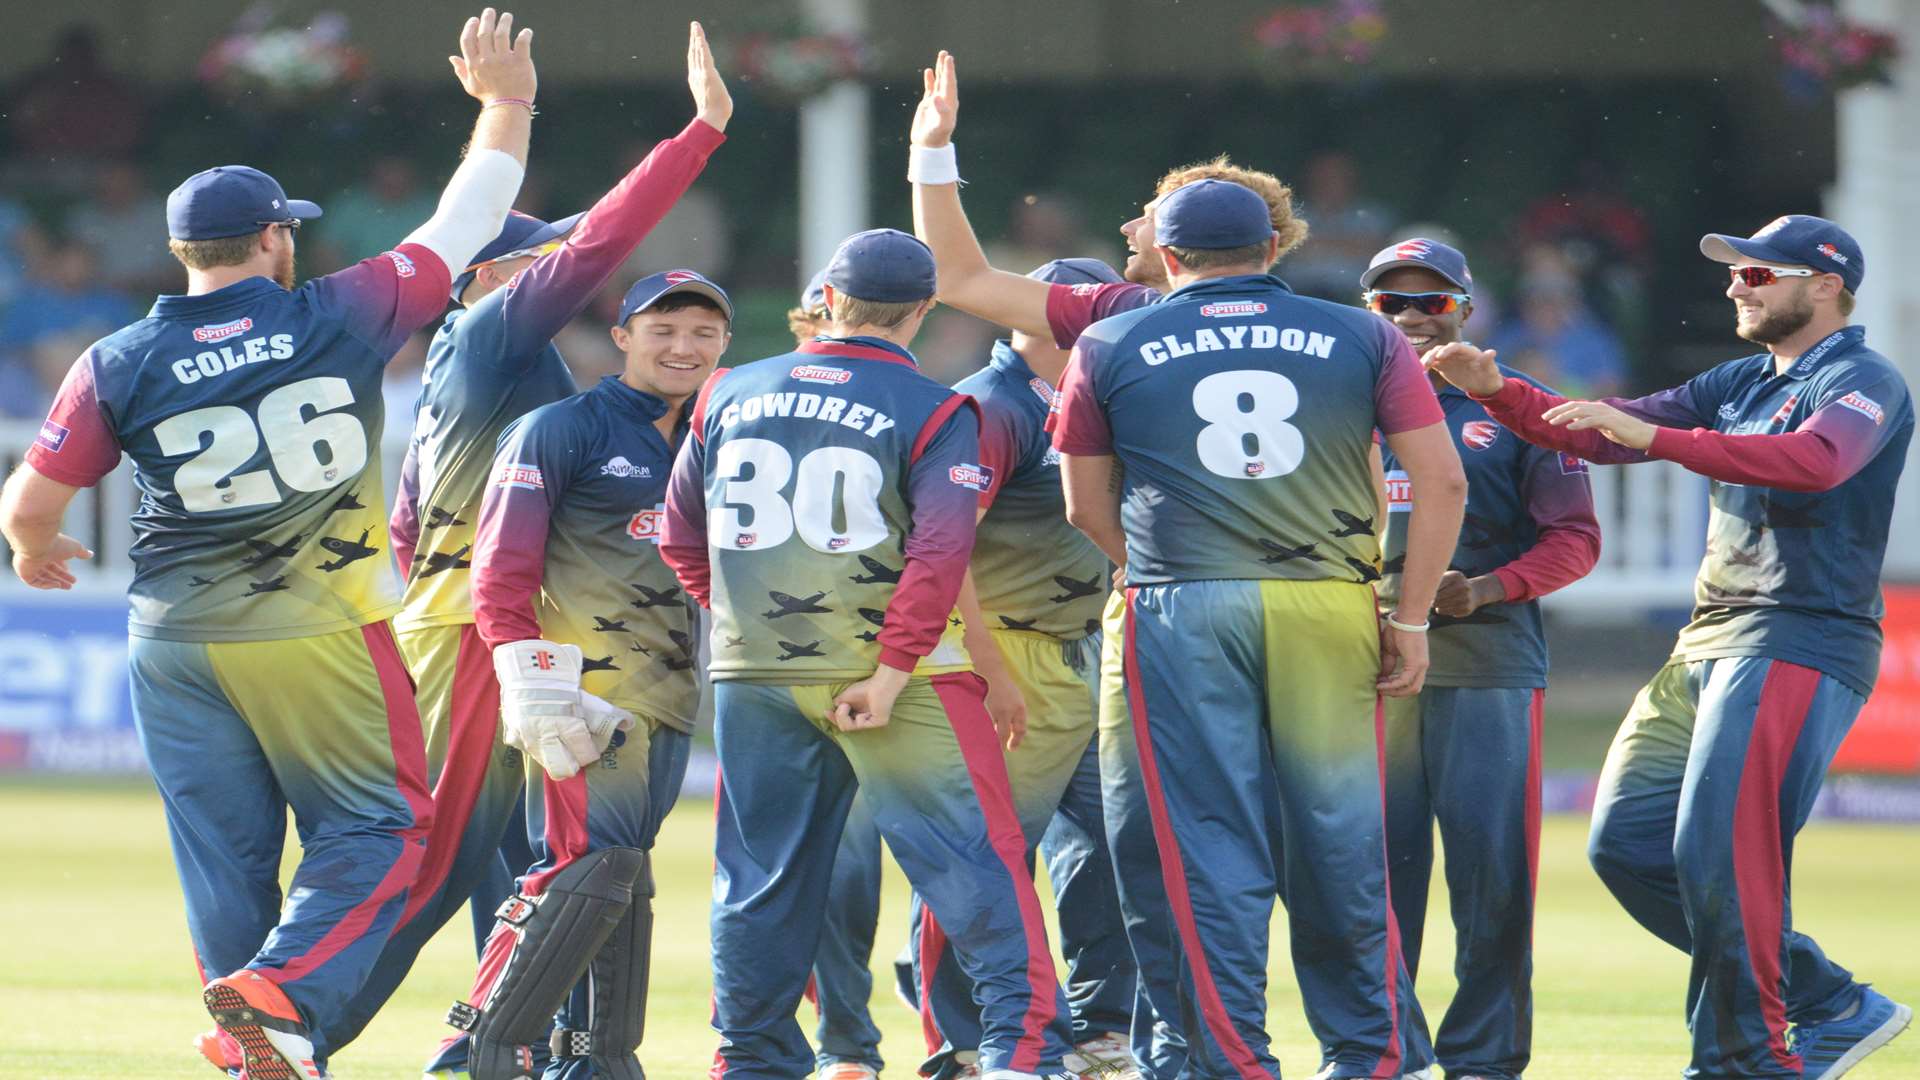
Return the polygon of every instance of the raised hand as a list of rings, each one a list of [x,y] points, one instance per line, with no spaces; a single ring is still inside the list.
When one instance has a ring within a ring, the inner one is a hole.
[[[461,55],[448,57],[464,90],[485,105],[503,98],[533,101],[537,87],[537,79],[530,53],[532,29],[522,29],[516,38],[513,34],[513,16],[509,13],[497,13],[489,6],[476,18],[469,18],[464,25],[460,38]]]
[[[913,145],[927,147],[945,146],[950,142],[957,122],[958,100],[957,76],[953,57],[943,49],[938,55],[934,68],[923,69],[923,96],[917,108],[911,127],[910,140]]]
[[[1505,381],[1495,363],[1497,352],[1493,350],[1481,350],[1466,342],[1456,341],[1430,349],[1421,359],[1426,371],[1437,373],[1448,382],[1469,394],[1485,397],[1498,393]]]
[[[734,110],[733,100],[717,69],[712,52],[701,24],[695,20],[690,26],[687,60],[688,84],[696,105],[696,118],[723,132]]]

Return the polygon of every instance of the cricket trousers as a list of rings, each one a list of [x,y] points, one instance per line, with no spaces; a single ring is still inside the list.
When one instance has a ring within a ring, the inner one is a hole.
[[[528,791],[539,793],[527,800],[528,834],[535,862],[518,883],[518,894],[530,898],[541,896],[552,877],[584,855],[610,847],[624,847],[650,851],[662,822],[677,801],[690,757],[690,734],[637,714],[634,729],[617,733],[601,758],[565,780],[553,780],[532,758],[524,758]],[[482,952],[473,987],[466,1001],[474,1003],[487,1001],[519,938],[509,923],[497,922]],[[556,1015],[557,1026],[573,1031],[592,1031],[590,976],[583,976]],[[555,1056],[545,1069],[544,1080],[583,1080],[594,1075],[589,1058]]]
[[[432,815],[420,726],[412,684],[386,621],[329,634],[256,642],[179,642],[132,636],[128,647],[132,702],[142,744],[163,802],[202,981],[249,967],[279,985],[316,1035],[335,1023],[362,986],[401,914],[425,854]],[[284,897],[278,876],[290,808],[304,853]]]
[[[471,900],[478,950],[492,930],[495,911],[511,892],[511,878],[525,872],[530,862],[526,844],[514,827],[522,806],[522,754],[499,740],[499,690],[488,648],[473,623],[413,628],[396,637],[418,690],[436,816],[422,865],[399,922],[362,989],[326,1036],[325,1053],[336,1052],[353,1040],[399,987],[427,942]],[[433,1064],[442,1067],[464,1064],[465,1033],[445,1040]]]
[[[1392,901],[1408,970],[1417,977],[1434,859],[1433,837],[1436,820],[1446,855],[1445,867],[1456,945],[1453,968],[1458,987],[1432,1041],[1437,1059],[1449,1074],[1518,1080],[1530,1060],[1532,946],[1541,805],[1540,738],[1545,690],[1530,688],[1429,687],[1413,698],[1385,699],[1386,819]]]
[[[863,797],[857,791],[851,802],[833,865],[827,905],[822,917],[821,938],[812,973],[811,995],[817,1008],[817,1062],[820,1070],[839,1062],[861,1063],[880,1071],[885,1064],[879,1052],[880,1033],[869,1012],[873,985],[871,958],[879,919],[882,872],[881,836]]]
[[[969,671],[911,679],[883,728],[841,733],[827,721],[834,697],[848,684],[790,686],[728,681],[715,683],[715,742],[720,764],[712,928],[714,984],[713,1025],[722,1039],[711,1074],[733,1080],[802,1080],[816,1065],[795,1016],[816,957],[834,863],[856,785],[895,860],[953,940],[959,965],[972,980],[985,1032],[980,1045],[980,1067],[1035,1073],[1058,1067],[1067,1048],[1061,1036],[1066,1008],[1051,958],[1039,902],[1025,863],[1025,843],[1013,806],[1004,759],[984,704],[985,682]]]
[[[1686,1002],[1693,1047],[1686,1077],[1801,1077],[1800,1060],[1785,1049],[1786,1025],[1822,1021],[1852,1006],[1861,992],[1850,973],[1831,962],[1812,939],[1793,930],[1789,910],[1793,839],[1811,811],[1828,766],[1865,701],[1860,693],[1830,675],[1783,660],[1744,656],[1692,661],[1670,660],[1639,693],[1610,749],[1597,794],[1589,844],[1591,863],[1618,900],[1643,927],[1692,957]]]
[[[1278,1078],[1266,1025],[1267,933],[1276,897],[1287,904],[1295,973],[1309,1022],[1335,1078],[1396,1078],[1432,1063],[1389,897],[1382,782],[1384,719],[1378,696],[1379,638],[1371,588],[1340,581],[1213,580],[1128,587],[1123,676],[1169,906],[1180,941],[1183,990],[1190,984],[1195,1021],[1185,1022],[1189,1077]]]
[[[1067,961],[1065,992],[1069,1008],[1062,1037],[1073,1043],[1129,1030],[1137,974],[1120,917],[1101,809],[1097,749],[1094,742],[1099,650],[1098,636],[1066,641],[1034,633],[994,630],[994,641],[1028,707],[1027,731],[1021,746],[1004,754],[1029,866],[1037,852],[1046,861],[1057,903],[1062,955]],[[975,1050],[983,1033],[970,982],[955,961],[946,933],[916,894],[910,916],[914,987],[929,1055],[921,1074],[940,1078],[953,1069],[956,1052]]]

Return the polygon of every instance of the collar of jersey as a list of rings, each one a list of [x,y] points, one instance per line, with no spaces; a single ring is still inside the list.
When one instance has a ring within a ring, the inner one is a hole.
[[[165,317],[191,313],[204,313],[224,307],[249,303],[268,293],[285,292],[278,284],[265,277],[252,277],[208,293],[193,295],[170,294],[157,297],[149,313],[150,317]]]
[[[1291,288],[1280,278],[1270,273],[1235,275],[1200,280],[1170,292],[1163,299],[1168,300],[1194,295],[1218,292],[1237,292],[1275,288],[1291,294]]]
[[[1822,366],[1832,359],[1864,343],[1865,327],[1858,324],[1851,324],[1833,333],[1802,354],[1784,374],[1787,379],[1799,381],[1809,378]]]
[[[650,424],[657,420],[667,412],[667,403],[657,396],[634,388],[624,383],[619,375],[605,375],[594,390],[616,408],[638,415]]]
[[[1006,339],[999,339],[994,342],[990,359],[991,365],[1022,381],[1027,381],[1038,377],[1025,360]]]
[[[797,351],[802,354],[828,356],[844,359],[868,359],[903,364],[917,369],[917,361],[909,351],[895,344],[876,337],[863,336],[844,338],[821,336],[800,346]]]

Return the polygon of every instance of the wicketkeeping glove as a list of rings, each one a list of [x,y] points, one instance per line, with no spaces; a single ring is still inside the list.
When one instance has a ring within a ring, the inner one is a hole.
[[[580,690],[582,652],[576,645],[562,645],[539,638],[497,645],[492,655],[501,690],[501,712],[505,742],[533,756],[553,779],[564,780],[599,758],[616,731],[633,727],[632,715]]]

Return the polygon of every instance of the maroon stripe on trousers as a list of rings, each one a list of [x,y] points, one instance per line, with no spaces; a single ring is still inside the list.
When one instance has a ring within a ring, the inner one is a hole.
[[[474,624],[464,624],[460,631],[450,691],[447,754],[433,789],[434,819],[420,873],[396,929],[409,923],[441,889],[449,875],[485,781],[498,740],[499,720],[499,691],[489,650]]]
[[[1818,671],[1782,661],[1770,661],[1762,686],[1737,791],[1732,830],[1732,857],[1738,904],[1751,972],[1758,994],[1772,1058],[1783,1068],[1798,1074],[1801,1060],[1787,1050],[1784,1039],[1787,1023],[1782,993],[1786,879],[1780,811],[1780,791],[1793,753],[1822,676]]]
[[[1386,958],[1384,982],[1387,1009],[1390,1025],[1388,1041],[1373,1071],[1391,1076],[1399,1076],[1402,1059],[1397,996],[1398,978],[1402,965],[1402,955],[1400,933],[1391,900],[1390,859],[1387,849],[1385,824],[1387,809],[1386,776],[1386,728],[1384,699],[1376,693],[1373,718],[1376,741],[1376,765],[1379,784],[1382,831],[1382,900],[1385,917],[1386,941]]]

